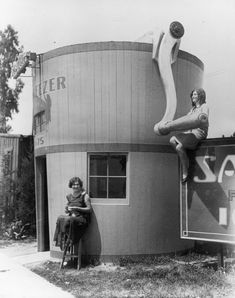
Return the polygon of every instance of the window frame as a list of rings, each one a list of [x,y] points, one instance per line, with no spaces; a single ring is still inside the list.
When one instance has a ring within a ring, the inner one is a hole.
[[[33,120],[34,135],[36,135],[44,131],[45,131],[46,127],[46,113],[44,109],[43,111],[41,111],[34,115]]]
[[[122,155],[126,156],[126,175],[124,176],[119,176],[121,177],[125,177],[126,179],[126,197],[124,198],[108,198],[110,197],[104,198],[91,198],[92,205],[129,205],[129,153],[127,152],[88,152],[87,155],[87,185],[88,195],[90,191],[90,157],[94,155],[109,156],[113,155],[120,156]],[[118,176],[108,176],[108,175],[104,177],[120,177]]]

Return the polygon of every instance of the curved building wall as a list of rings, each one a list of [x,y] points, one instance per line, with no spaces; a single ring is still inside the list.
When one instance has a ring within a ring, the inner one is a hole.
[[[84,239],[84,249],[86,254],[108,256],[117,255],[154,254],[182,250],[192,244],[179,239],[178,180],[177,157],[168,144],[169,136],[159,137],[154,134],[153,127],[156,122],[160,121],[165,111],[165,97],[157,64],[151,59],[152,44],[122,42],[106,42],[85,44],[63,47],[41,55],[34,76],[35,157],[46,156],[50,238],[51,251],[57,250],[52,241],[57,216],[64,212],[65,196],[68,191],[67,183],[72,176],[77,175],[82,178],[87,189],[89,154],[113,152],[127,154],[126,199],[92,199],[94,212],[89,230]],[[179,51],[178,60],[172,65],[178,100],[176,118],[184,114],[190,109],[189,94],[193,88],[202,87],[203,65],[199,59],[183,51]]]

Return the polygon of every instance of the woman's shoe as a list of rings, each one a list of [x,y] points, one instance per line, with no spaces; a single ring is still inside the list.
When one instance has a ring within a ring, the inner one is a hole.
[[[182,183],[186,183],[188,179],[188,174],[183,174],[182,178],[181,182],[182,180]]]

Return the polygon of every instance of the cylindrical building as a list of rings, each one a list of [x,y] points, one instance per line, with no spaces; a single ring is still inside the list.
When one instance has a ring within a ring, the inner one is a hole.
[[[108,257],[130,255],[154,255],[184,250],[193,244],[189,241],[180,240],[179,215],[179,192],[178,159],[168,143],[169,136],[160,137],[155,135],[153,129],[155,123],[161,120],[165,110],[166,101],[157,63],[152,61],[152,45],[147,43],[127,42],[100,42],[67,46],[50,51],[39,56],[35,70],[33,83],[34,89],[34,121],[37,207],[38,245],[39,250],[50,249],[53,255],[59,250],[52,242],[57,216],[63,214],[66,201],[65,196],[69,192],[68,182],[71,177],[78,176],[83,180],[86,190],[90,194],[94,211],[89,229],[83,240],[84,254],[91,256]],[[197,57],[179,50],[177,61],[172,66],[178,101],[176,117],[184,115],[191,108],[190,97],[191,90],[202,86],[203,64]]]

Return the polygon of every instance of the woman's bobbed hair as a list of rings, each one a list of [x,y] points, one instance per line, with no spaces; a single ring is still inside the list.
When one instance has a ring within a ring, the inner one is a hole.
[[[82,180],[78,177],[74,177],[70,179],[69,182],[68,187],[71,188],[72,188],[72,185],[76,182],[78,182],[81,188],[83,187],[83,184]]]
[[[192,100],[193,92],[196,91],[198,95],[200,105],[204,104],[206,101],[206,92],[203,90],[205,89],[199,88],[197,89],[192,90],[191,94],[190,95],[191,100]],[[192,105],[195,106],[195,103],[192,102]]]

